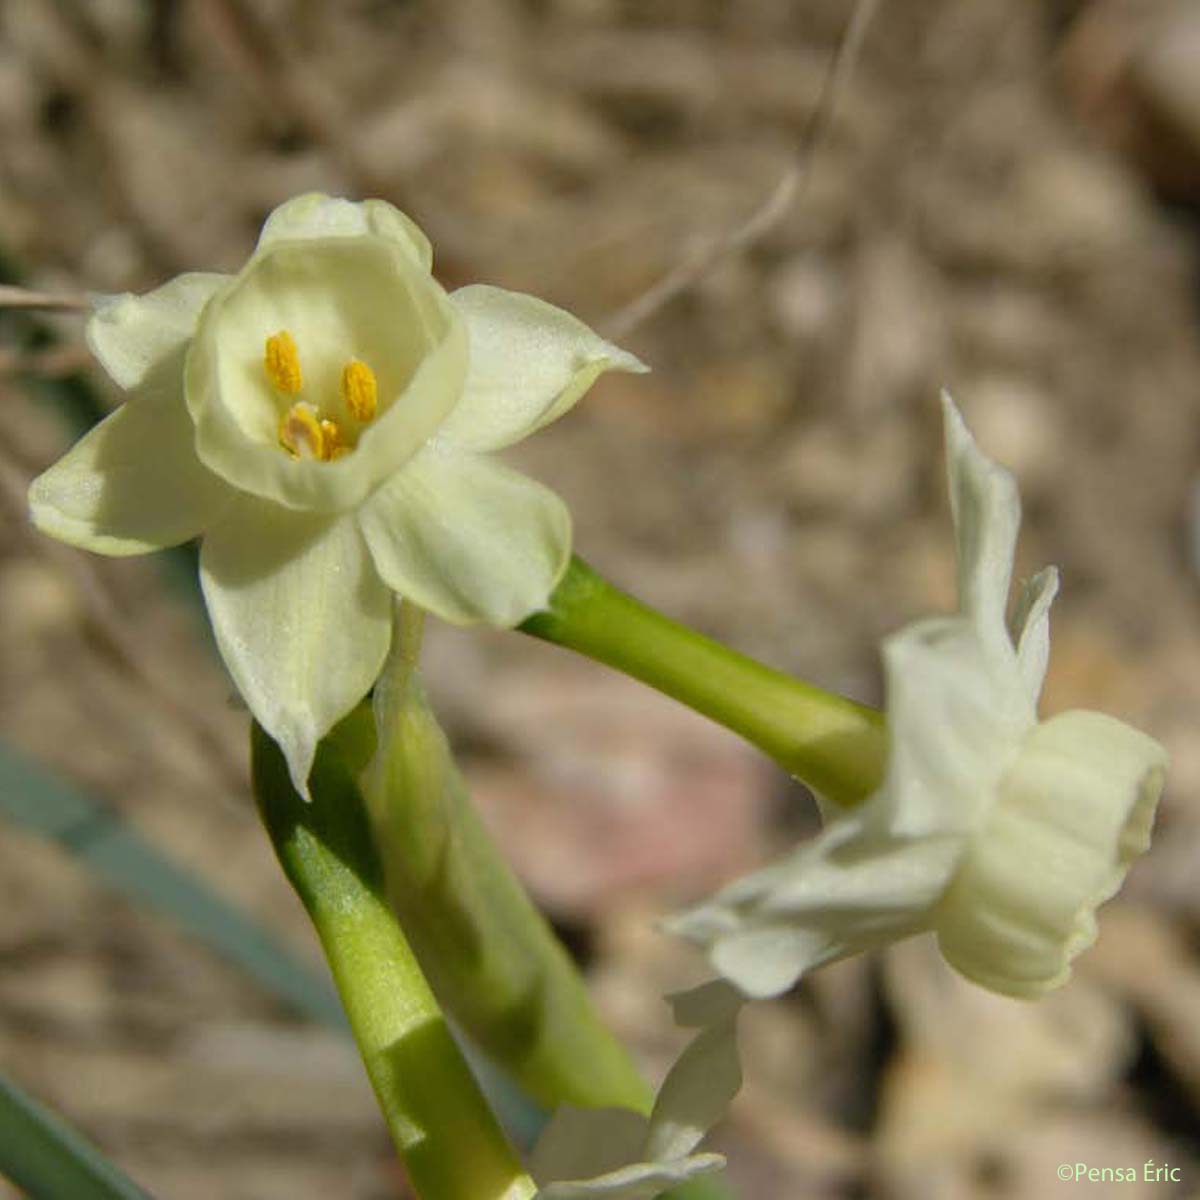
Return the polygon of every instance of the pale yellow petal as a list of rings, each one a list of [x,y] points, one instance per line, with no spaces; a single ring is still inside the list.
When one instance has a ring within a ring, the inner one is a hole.
[[[317,743],[366,694],[381,669],[391,638],[391,598],[372,566],[356,526],[350,518],[298,513],[252,498],[242,498],[204,538],[201,557],[201,583],[221,654],[238,688],[256,719],[278,744],[287,759],[294,786],[304,795]]]
[[[356,202],[319,193],[308,193],[286,201],[269,215],[260,234],[258,249],[277,241],[335,237],[379,236],[392,241],[427,272],[431,268],[432,250],[428,239],[412,219],[389,203],[378,199]]]
[[[194,429],[182,397],[182,357],[178,352],[154,370],[116,411],[97,425],[29,487],[31,520],[44,532],[60,540],[105,555],[128,555],[144,553],[184,542],[196,536],[216,520],[233,495],[231,488],[201,464],[194,449]]]
[[[781,860],[734,882],[694,908],[667,920],[666,929],[703,947],[714,967],[748,997],[778,996],[792,987],[806,972],[824,964],[912,934],[927,926],[932,911],[952,879],[964,843],[957,837],[894,839],[875,824],[876,813],[857,809]]]
[[[1054,717],[1036,728],[1001,783],[989,819],[972,840],[960,869],[935,918],[942,953],[956,969],[991,990],[1031,998],[1062,984],[1069,975],[1071,960],[1096,938],[1095,909],[1118,890],[1132,862],[1146,850],[1166,768],[1166,753],[1156,741],[1114,718],[1094,712],[1073,711]]]
[[[99,295],[93,298],[94,311],[86,326],[86,337],[89,347],[112,379],[122,388],[131,389],[139,385],[155,367],[176,356],[192,337],[202,308],[219,289],[230,281],[230,277],[211,273],[187,273],[146,294]]]
[[[1033,703],[1024,687],[1013,653],[1001,657],[990,652],[976,625],[967,619],[955,617],[919,620],[887,639],[883,645],[889,749],[885,786],[872,802],[883,810],[881,817],[892,834],[908,837],[967,833],[975,827],[990,805],[998,780],[1037,718]]]
[[[409,463],[362,506],[359,519],[378,570],[388,585],[400,595],[439,617],[456,624],[483,623],[506,627],[515,625],[544,606],[570,560],[571,519],[564,503],[544,486],[483,456],[446,454],[431,448]]]
[[[484,285],[473,285],[454,292],[450,297],[468,326],[469,365],[462,399],[439,431],[439,439],[455,446],[482,452],[508,446],[563,415],[579,400],[602,373],[612,370],[639,373],[648,370],[637,358],[600,337],[572,315],[535,297]]]
[[[1039,572],[1023,586],[1014,614],[1013,627],[1019,669],[1027,692],[1035,704],[1040,694],[1048,664],[1050,647],[1049,622],[1049,611],[1059,588],[1059,576],[1056,568],[1048,567]]]
[[[976,625],[992,653],[1012,652],[1005,621],[1015,547],[1020,521],[1020,503],[1015,481],[1009,471],[983,456],[949,395],[943,392],[945,447],[951,506],[956,536],[960,609]]]

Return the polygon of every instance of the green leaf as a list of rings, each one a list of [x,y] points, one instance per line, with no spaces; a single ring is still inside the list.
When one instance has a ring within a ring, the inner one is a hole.
[[[341,1006],[331,986],[277,943],[274,936],[238,910],[196,876],[175,865],[123,823],[115,813],[6,748],[0,746],[0,814],[24,829],[58,842],[113,887],[140,906],[162,914],[239,967],[296,1012],[320,1023],[345,1027]]]
[[[55,1114],[36,1102],[4,1077],[0,1077],[0,1171],[33,1200],[148,1200],[149,1195],[103,1157],[99,1151]]]

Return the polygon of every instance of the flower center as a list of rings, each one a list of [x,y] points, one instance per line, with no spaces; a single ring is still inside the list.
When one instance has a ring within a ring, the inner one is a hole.
[[[304,399],[296,399],[281,415],[278,428],[278,439],[281,446],[293,459],[323,462],[333,461],[351,452],[357,439],[355,427],[374,420],[378,405],[378,388],[375,374],[367,364],[357,359],[351,359],[342,367],[340,393],[342,420],[323,415],[319,407]],[[280,330],[266,339],[263,362],[265,374],[275,391],[283,397],[298,397],[303,389],[303,377],[297,344],[288,330]],[[354,441],[347,440],[348,429]]]

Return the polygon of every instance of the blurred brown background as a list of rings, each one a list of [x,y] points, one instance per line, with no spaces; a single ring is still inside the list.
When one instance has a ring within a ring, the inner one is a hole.
[[[1019,566],[1062,565],[1046,708],[1103,707],[1167,743],[1174,765],[1153,851],[1102,916],[1100,940],[1067,988],[1035,1007],[996,998],[952,977],[921,942],[822,971],[785,1002],[755,1007],[745,1025],[746,1086],[719,1138],[746,1199],[1200,1196],[1200,742],[1200,629],[1191,499],[1197,471],[1196,209],[1200,180],[1200,4],[1144,0],[894,0],[881,6],[795,204],[747,251],[730,257],[624,338],[655,373],[603,381],[573,415],[520,448],[516,461],[569,499],[581,552],[619,584],[745,650],[865,700],[878,700],[877,638],[953,598],[952,546],[943,492],[937,388],[953,389],[985,449],[1018,473],[1027,512]],[[427,228],[448,286],[479,279],[543,295],[600,327],[677,263],[750,216],[796,157],[850,7],[844,0],[340,0],[12,0],[0,7],[0,248],[35,286],[57,291],[145,289],[184,269],[237,269],[270,207],[303,189],[391,198]],[[0,1064],[66,1113],[157,1195],[172,1199],[394,1198],[402,1186],[355,1057],[336,1035],[304,1026],[206,949],[113,896],[57,850],[5,826],[0,842]],[[697,959],[652,930],[653,917],[757,862],[814,825],[810,801],[748,748],[639,686],[516,635],[436,630],[427,671],[487,816],[543,903],[586,956],[604,1011],[658,1073],[680,1045],[659,995],[700,976]],[[255,822],[246,783],[245,721],[184,597],[152,560],[99,561],[35,537],[24,520],[23,484],[64,449],[69,434],[36,382],[90,367],[77,317],[47,319],[58,340],[36,351],[0,341],[0,737],[109,801],[146,837],[253,911],[315,963],[315,944]],[[1182,1183],[1062,1184],[1060,1162],[1138,1169],[1148,1159],[1182,1168]]]

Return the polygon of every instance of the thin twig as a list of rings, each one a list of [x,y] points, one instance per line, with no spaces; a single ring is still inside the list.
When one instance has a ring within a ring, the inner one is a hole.
[[[34,350],[10,350],[0,349],[0,379],[17,375],[24,375],[47,379],[61,379],[87,368],[92,360],[88,349],[80,344],[58,344]]]
[[[601,324],[606,336],[622,339],[706,274],[726,256],[744,250],[765,235],[797,199],[830,126],[830,120],[851,77],[865,36],[880,0],[857,0],[824,78],[818,100],[804,128],[795,159],[765,199],[743,223],[707,243],[676,266],[659,281]]]
[[[12,308],[32,310],[87,311],[91,308],[88,300],[82,296],[58,295],[36,291],[12,285],[0,285],[0,308]]]

